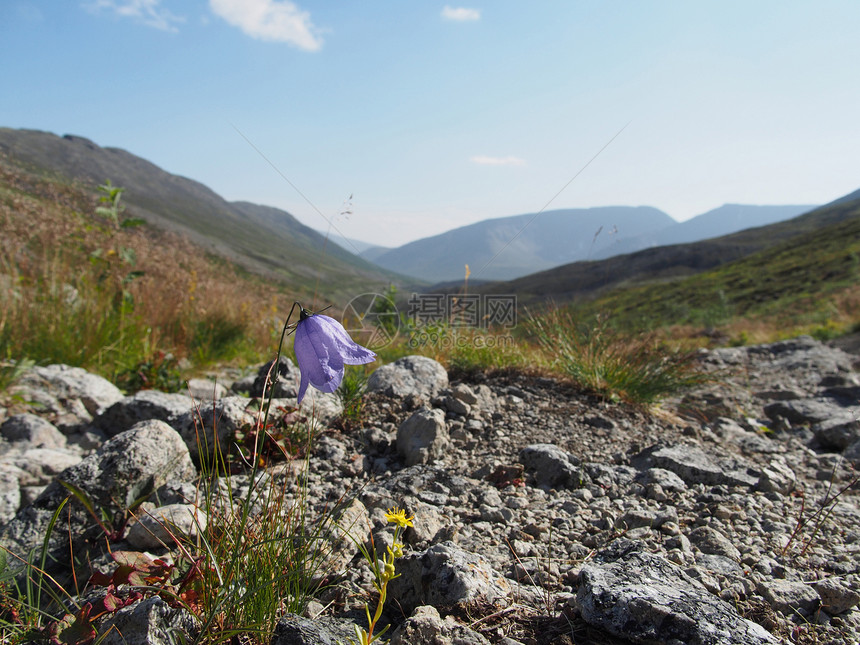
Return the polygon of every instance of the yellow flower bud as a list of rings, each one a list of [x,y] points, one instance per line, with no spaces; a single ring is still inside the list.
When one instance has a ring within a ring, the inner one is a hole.
[[[395,577],[395,567],[393,562],[386,562],[381,573],[381,577],[383,584],[388,582]]]

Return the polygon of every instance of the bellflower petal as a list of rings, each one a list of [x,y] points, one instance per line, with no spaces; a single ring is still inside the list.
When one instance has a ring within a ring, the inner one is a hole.
[[[341,324],[327,315],[317,314],[312,317],[318,320],[320,327],[325,330],[331,341],[335,344],[344,364],[355,365],[371,362],[376,359],[376,354],[370,350],[359,345],[352,340]]]
[[[342,381],[344,373],[344,364],[363,364],[377,359],[375,353],[355,343],[349,336],[341,324],[332,318],[321,314],[312,314],[303,309],[300,319],[296,327],[294,341],[294,350],[301,374],[297,403],[300,404],[309,384],[324,392],[334,392]]]

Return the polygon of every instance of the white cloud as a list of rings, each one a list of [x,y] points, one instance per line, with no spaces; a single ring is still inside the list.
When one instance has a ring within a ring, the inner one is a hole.
[[[462,8],[463,7],[456,8],[446,5],[442,11],[442,17],[448,20],[457,21],[472,21],[480,19],[480,10],[476,9]]]
[[[167,31],[178,31],[176,24],[185,22],[185,18],[176,15],[167,9],[160,7],[160,0],[95,0],[84,5],[85,8],[93,12],[97,12],[103,9],[112,10],[119,16],[125,18],[132,18],[148,26]]]
[[[260,40],[286,42],[305,51],[318,51],[322,45],[322,40],[318,35],[318,31],[311,21],[309,12],[298,9],[295,3],[285,0],[210,0],[209,4],[212,11],[231,25],[237,27],[247,35]]]
[[[470,161],[480,165],[508,165],[521,166],[526,164],[524,159],[514,156],[497,157],[482,155],[471,156]]]

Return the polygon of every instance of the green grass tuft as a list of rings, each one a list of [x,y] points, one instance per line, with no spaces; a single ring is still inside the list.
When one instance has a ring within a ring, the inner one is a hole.
[[[576,323],[571,314],[552,309],[541,317],[533,316],[528,323],[539,344],[550,359],[552,368],[570,378],[579,386],[609,400],[626,402],[638,406],[648,406],[663,398],[706,381],[706,376],[699,371],[695,352],[672,349],[648,335],[632,338],[626,337],[609,327],[604,319],[590,325]]]

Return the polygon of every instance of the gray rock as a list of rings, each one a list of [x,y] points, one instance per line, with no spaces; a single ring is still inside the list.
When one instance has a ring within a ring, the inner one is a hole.
[[[672,506],[660,511],[645,508],[637,507],[625,512],[621,517],[616,520],[616,528],[629,529],[627,530],[645,527],[658,529],[668,522],[676,524],[678,519],[677,512]]]
[[[823,374],[839,374],[851,371],[851,359],[844,351],[828,346],[807,335],[803,335],[796,338],[763,345],[753,346],[745,350],[751,355],[758,355],[767,357],[773,366],[785,370],[800,371],[815,376]]]
[[[19,483],[19,469],[5,465],[0,467],[0,525],[4,524],[14,517],[20,506],[21,502],[21,491]]]
[[[313,620],[292,614],[287,614],[278,621],[270,645],[343,645],[349,639],[355,639],[355,634],[352,622],[323,616],[318,617]]]
[[[580,461],[573,455],[552,444],[531,444],[520,451],[519,457],[527,472],[533,475],[538,486],[574,488],[582,487],[584,475],[580,467]]]
[[[434,606],[422,606],[416,608],[412,615],[394,631],[388,645],[490,645],[489,641],[481,635],[465,626],[456,622],[450,615],[443,620]]]
[[[141,422],[129,430],[108,441],[96,452],[61,473],[57,478],[85,492],[98,512],[103,511],[112,516],[125,510],[161,485],[172,480],[189,481],[197,476],[184,443],[178,433],[162,421],[154,420]],[[22,554],[42,543],[52,515],[70,492],[55,479],[32,504],[22,508],[3,529],[0,540],[15,553]],[[71,515],[65,524],[70,527],[75,542],[85,538],[93,521],[76,500],[70,505]],[[54,553],[68,553],[69,538],[64,531],[55,531],[51,538],[51,548]]]
[[[703,553],[707,554],[723,556],[736,560],[740,559],[740,552],[724,534],[712,526],[701,526],[690,532],[689,537],[691,543]]]
[[[698,566],[710,572],[726,576],[733,574],[741,574],[744,568],[733,558],[728,556],[716,554],[710,554],[702,552],[696,555],[696,562]]]
[[[418,606],[429,605],[439,608],[464,608],[471,602],[481,602],[492,605],[508,598],[512,591],[511,583],[478,556],[464,551],[449,541],[432,546],[421,553],[408,555],[397,561],[396,567],[401,576],[389,582],[389,597],[400,605],[409,614]]]
[[[196,378],[187,380],[187,394],[193,399],[201,403],[211,402],[226,396],[227,388],[221,383],[209,379]]]
[[[437,506],[444,506],[451,503],[451,499],[467,491],[476,489],[480,484],[476,481],[456,474],[445,468],[431,465],[416,464],[401,470],[378,484],[369,484],[362,493],[362,500],[370,509],[384,511],[392,506],[405,507],[409,514],[416,514],[416,509],[412,507],[419,501]],[[416,527],[416,532],[423,535],[430,529]],[[497,503],[501,506],[501,500],[493,489]],[[412,529],[408,529],[407,536],[411,533]]]
[[[846,460],[854,465],[855,467],[860,466],[860,441],[857,441],[849,446],[844,452],[843,454]]]
[[[0,436],[11,442],[28,444],[32,448],[63,449],[66,445],[66,437],[52,424],[46,420],[33,414],[25,413],[10,416],[0,426]]]
[[[760,491],[767,492],[776,492],[784,495],[790,493],[795,487],[797,478],[793,470],[787,465],[783,459],[775,459],[770,461],[767,467],[762,468],[757,487]]]
[[[445,409],[450,413],[461,416],[468,416],[471,412],[471,406],[460,399],[448,394],[445,398],[442,403]]]
[[[845,415],[846,409],[838,404],[834,399],[827,397],[820,397],[786,401],[778,401],[764,406],[764,412],[770,419],[774,420],[780,417],[786,419],[793,425],[818,424],[829,420],[834,417],[841,417]]]
[[[34,448],[25,451],[12,459],[13,465],[17,467],[22,474],[18,484],[22,486],[46,486],[63,471],[79,463],[82,459],[80,455],[70,453],[66,451],[43,448]]]
[[[435,360],[421,356],[407,356],[383,366],[374,371],[368,379],[367,386],[367,392],[378,392],[391,396],[404,397],[410,394],[418,395],[429,399],[435,396],[443,389],[448,386],[448,376],[444,367]]]
[[[404,535],[405,542],[416,548],[425,548],[429,545],[445,526],[446,522],[445,516],[438,511],[435,507],[419,501],[414,504],[410,510],[418,518],[413,527],[407,528]]]
[[[677,566],[658,556],[642,551],[636,543],[621,539],[599,554],[595,560],[583,566],[580,573],[576,602],[585,621],[618,637],[642,644],[664,643],[692,645],[748,645],[777,644],[778,640],[759,625],[741,617],[733,606],[715,596]]]
[[[473,391],[478,399],[477,404],[479,409],[485,412],[491,413],[497,410],[498,406],[497,399],[492,390],[485,384],[480,384],[473,387]]]
[[[774,389],[754,391],[753,393],[755,397],[763,400],[774,401],[781,401],[794,400],[804,398],[804,393],[797,389],[791,388],[787,389],[779,388]]]
[[[805,617],[809,617],[820,608],[822,601],[817,591],[812,586],[799,581],[780,579],[772,579],[758,583],[756,590],[774,609],[781,612],[788,618],[793,618],[798,614]]]
[[[159,597],[151,597],[124,608],[100,623],[98,631],[106,636],[99,642],[105,645],[175,645],[178,635],[184,635],[185,640],[190,641],[196,632],[196,625],[194,617],[184,609],[171,607]]]
[[[757,431],[750,431],[735,439],[739,448],[746,454],[769,454],[781,452],[785,450],[784,445]]]
[[[312,416],[318,426],[326,426],[333,421],[343,413],[343,405],[337,393],[326,393],[322,392],[310,386],[302,402],[301,409],[303,414]],[[297,407],[297,402],[296,398],[286,400],[291,407]]]
[[[332,512],[332,525],[330,534],[326,535],[331,546],[326,559],[326,570],[341,573],[346,571],[350,562],[358,551],[358,545],[367,546],[372,526],[369,512],[360,500],[354,498],[347,501]]]
[[[451,389],[451,395],[458,400],[461,401],[469,406],[474,406],[479,404],[479,397],[469,385],[460,382]]]
[[[653,527],[657,517],[657,512],[650,509],[636,508],[627,511],[620,517],[616,520],[615,524],[616,528],[628,530],[644,527]]]
[[[416,412],[402,423],[397,431],[396,448],[398,453],[408,466],[429,463],[441,457],[450,443],[443,410],[436,409],[424,409]]]
[[[43,393],[42,398],[50,401],[49,411],[56,414],[66,410],[76,413],[72,401],[79,402],[89,415],[93,417],[99,414],[108,407],[123,398],[122,392],[114,385],[105,379],[81,368],[58,364],[41,367],[37,366],[32,368],[21,377],[15,390],[37,390]]]
[[[849,413],[840,416],[836,416],[819,423],[811,428],[820,445],[825,449],[829,450],[842,451],[860,439],[860,420],[856,415]]]
[[[633,483],[638,473],[636,469],[625,465],[613,465],[591,462],[587,462],[582,465],[583,470],[587,476],[586,482],[590,478],[590,483],[606,490],[612,490],[620,488],[626,488],[629,484]]]
[[[270,361],[260,367],[250,387],[249,392],[249,397],[260,398],[264,396],[264,388],[269,387],[265,392],[266,399],[270,396],[277,398],[296,398],[301,375],[297,366],[287,356],[280,356],[278,375],[275,374],[273,369],[274,361]],[[277,380],[273,389],[266,379],[272,380],[277,376]]]
[[[653,484],[659,485],[664,491],[679,492],[683,491],[687,489],[687,484],[678,475],[671,471],[663,468],[650,468],[636,475],[635,481],[647,486]]]
[[[680,444],[666,447],[655,446],[645,450],[634,458],[634,465],[641,468],[662,468],[673,472],[689,485],[696,484],[742,486],[755,486],[758,481],[758,473],[744,463],[733,460],[719,459],[697,447]]]
[[[327,435],[323,435],[314,437],[313,448],[314,452],[314,456],[318,457],[327,464],[339,464],[346,460],[348,448],[345,443]]]
[[[232,382],[230,386],[230,391],[234,394],[242,396],[252,396],[251,392],[253,391],[255,382],[257,378],[257,376],[253,374],[244,376]]]
[[[152,420],[164,421],[171,425],[175,424],[177,419],[187,416],[194,408],[194,402],[189,396],[182,394],[160,392],[156,390],[141,390],[133,395],[125,397],[112,405],[94,419],[94,424],[110,437],[116,435],[129,429],[138,422]]]
[[[148,512],[139,513],[138,521],[130,527],[126,535],[126,539],[132,547],[142,550],[158,548],[164,546],[170,547],[176,542],[176,538],[193,540],[205,530],[207,525],[207,516],[205,512],[191,504],[171,504],[155,508]]]
[[[253,426],[257,416],[248,410],[249,399],[237,396],[223,397],[215,402],[202,403],[188,408],[180,414],[172,416],[168,423],[177,430],[184,441],[193,460],[199,463],[201,452],[211,459],[216,447],[216,439],[222,451],[226,451],[236,431],[244,426]]]
[[[813,585],[821,600],[822,609],[832,616],[842,614],[860,603],[860,593],[850,587],[843,581],[836,577],[830,577],[816,581]]]

